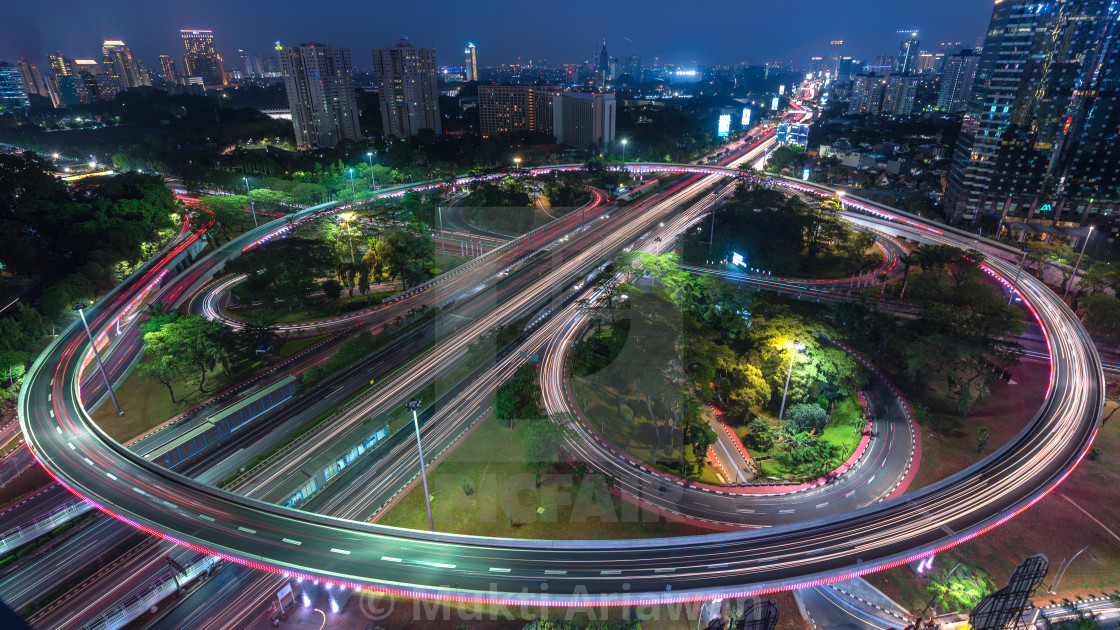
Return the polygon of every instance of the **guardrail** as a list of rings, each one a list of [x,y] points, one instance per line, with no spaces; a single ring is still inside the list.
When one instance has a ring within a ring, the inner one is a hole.
[[[80,516],[91,510],[92,506],[83,500],[73,500],[48,513],[5,532],[0,537],[0,553],[17,548],[49,532],[71,520]]]
[[[107,611],[83,626],[81,630],[117,630],[147,612],[149,608],[158,603],[210,568],[221,559],[200,553],[183,565],[184,573],[170,570],[162,574],[150,583],[148,587]]]

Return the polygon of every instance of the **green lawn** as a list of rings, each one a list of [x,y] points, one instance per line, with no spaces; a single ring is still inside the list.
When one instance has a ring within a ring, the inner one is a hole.
[[[861,422],[862,410],[857,394],[852,395],[836,402],[833,406],[832,415],[822,434],[823,439],[840,447],[842,451],[840,460],[845,461],[854,453],[862,437],[863,423]],[[767,451],[760,451],[748,448],[749,453],[758,465],[762,477],[773,480],[802,481],[809,480],[804,476],[784,466],[774,457],[782,451],[779,445]],[[764,409],[754,409],[753,412],[767,421],[773,426],[777,426],[776,420]],[[749,432],[745,426],[736,426],[732,428],[738,437],[746,443]]]
[[[445,532],[496,537],[548,539],[614,539],[662,537],[711,533],[703,529],[670,521],[611,495],[606,482],[597,474],[581,474],[566,465],[557,465],[543,471],[541,488],[535,486],[536,466],[522,456],[523,438],[527,423],[523,422],[511,429],[489,416],[428,476],[436,529]],[[379,524],[414,529],[427,529],[427,518],[422,486],[418,485],[378,520]]]

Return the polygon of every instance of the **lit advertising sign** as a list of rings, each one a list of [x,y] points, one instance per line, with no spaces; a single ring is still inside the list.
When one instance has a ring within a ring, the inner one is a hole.
[[[730,114],[720,115],[718,122],[718,137],[726,137],[730,134],[731,118]]]
[[[737,253],[733,253],[732,262],[733,265],[743,267],[745,268],[745,260],[742,255]]]
[[[775,97],[772,102],[772,110],[778,110],[779,108],[780,99],[777,97]]]
[[[786,86],[784,85],[780,85],[779,88],[779,95],[784,95],[786,91]]]
[[[803,172],[802,179],[806,181],[810,180],[810,169],[806,168]]]
[[[751,110],[748,108],[744,108],[742,113],[741,126],[745,127],[749,126],[751,121]]]

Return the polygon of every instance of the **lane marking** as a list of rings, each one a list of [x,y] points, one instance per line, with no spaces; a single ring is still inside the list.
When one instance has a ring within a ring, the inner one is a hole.
[[[448,569],[452,569],[456,568],[456,565],[452,564],[436,563],[428,563],[434,567]]]
[[[106,476],[115,481],[119,479],[112,474],[110,473],[106,473],[105,472]]]
[[[211,517],[206,515],[200,514],[199,517],[207,521],[211,522],[215,522],[215,519]]]
[[[718,564],[708,565],[707,569],[721,569],[726,568],[729,566],[725,563],[721,563],[723,564]]]
[[[343,555],[350,555],[351,551],[334,548],[329,549],[331,552]]]
[[[507,574],[511,572],[511,569],[507,568],[497,568],[491,567],[490,569],[489,567],[489,572],[498,573],[507,573]]]
[[[823,508],[827,506],[828,506],[829,501],[828,503],[827,501],[822,503],[815,506],[815,509],[819,509]]]
[[[298,546],[302,545],[301,541],[294,540],[286,538],[282,538],[282,542]]]
[[[670,573],[675,571],[677,569],[673,568],[659,568],[654,570],[655,573]]]
[[[618,575],[622,572],[619,570],[604,570],[599,573],[602,575]]]
[[[55,418],[55,414],[52,408],[49,412],[51,418]],[[61,430],[60,431],[61,433]]]
[[[543,572],[547,575],[566,575],[566,571],[564,570],[547,570]]]
[[[67,445],[71,450],[76,450],[75,446],[70,442],[68,440]]]
[[[779,510],[780,515],[781,514],[791,514],[795,512],[795,510],[793,509],[788,509],[786,510]]]
[[[397,563],[401,563],[403,559],[393,557],[383,556],[380,559],[383,561],[393,562]]]
[[[739,513],[750,514],[754,514],[755,512],[754,510],[750,509],[738,509],[735,511]]]
[[[843,496],[846,498],[849,498],[855,494],[856,490],[853,489]]]
[[[94,465],[94,462],[87,457],[82,456],[84,457],[83,458],[87,463],[88,464],[92,466]]]
[[[240,526],[239,525],[238,530],[249,534],[256,534],[257,532],[258,531],[252,529]]]
[[[148,494],[146,492],[134,486],[132,489],[135,492],[139,494],[147,496],[146,495]]]

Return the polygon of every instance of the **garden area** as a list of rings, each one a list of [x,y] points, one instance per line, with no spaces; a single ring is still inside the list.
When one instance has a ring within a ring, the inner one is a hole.
[[[743,292],[721,281],[680,272],[674,254],[660,257],[641,254],[619,258],[615,268],[626,277],[650,276],[652,282],[649,291],[625,283],[608,289],[606,302],[593,308],[590,328],[572,351],[572,388],[576,400],[591,426],[619,449],[669,473],[697,481],[716,482],[702,455],[716,439],[702,410],[707,403],[720,409],[732,428],[764,463],[763,475],[793,481],[814,478],[840,465],[856,449],[863,427],[863,411],[856,395],[867,378],[852,356],[824,340],[841,334],[823,320],[820,307],[768,294]],[[777,422],[788,375],[789,379],[786,414],[782,422]],[[791,374],[791,352],[798,356]]]

